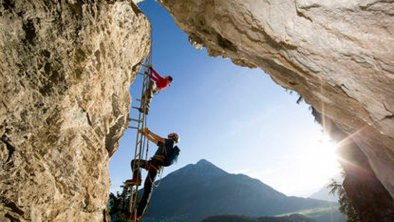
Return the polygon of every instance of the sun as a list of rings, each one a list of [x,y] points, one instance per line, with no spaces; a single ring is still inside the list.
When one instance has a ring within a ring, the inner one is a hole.
[[[322,133],[314,138],[309,139],[306,143],[305,151],[303,161],[307,166],[307,168],[310,174],[314,175],[315,182],[326,183],[330,178],[334,176],[340,172],[340,166],[337,159],[337,146],[336,142],[331,139],[328,135]]]
[[[277,187],[284,191],[289,195],[299,195],[307,197],[329,184],[331,180],[337,177],[341,171],[340,166],[338,162],[336,153],[337,147],[336,143],[330,137],[319,131],[314,131],[299,137],[300,140],[294,143],[295,148],[292,153],[283,153],[284,158],[280,170],[286,170],[286,176],[279,178],[274,182],[278,184]]]

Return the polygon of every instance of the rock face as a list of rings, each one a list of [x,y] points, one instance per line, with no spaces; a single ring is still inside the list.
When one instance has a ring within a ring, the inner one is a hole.
[[[297,91],[314,109],[314,113],[322,119],[322,124],[330,131],[324,120],[329,120],[338,132],[345,135],[343,144],[354,144],[367,159],[363,166],[372,172],[388,192],[390,201],[394,196],[394,49],[394,4],[390,1],[367,0],[345,1],[338,0],[330,1],[308,0],[268,0],[264,1],[248,0],[240,1],[232,0],[160,0],[161,4],[172,14],[178,26],[189,34],[190,40],[197,46],[205,46],[210,55],[228,57],[236,64],[249,67],[259,67],[272,77],[274,81],[286,88]],[[358,183],[353,186],[363,186]]]
[[[346,191],[346,195],[351,201],[353,208],[357,211],[361,221],[374,221],[389,222],[393,221],[394,217],[393,201],[389,193],[385,189],[382,184],[376,177],[376,176],[371,169],[367,159],[356,144],[352,143],[342,147],[341,152],[343,156],[347,157],[346,161],[340,161],[346,174],[345,180],[343,182],[343,186]]]
[[[0,221],[102,221],[109,188],[108,160],[118,146],[119,139],[126,128],[130,103],[129,86],[134,79],[140,62],[148,53],[150,46],[150,26],[147,20],[134,4],[124,1],[23,1],[3,0],[0,6],[0,188]]]

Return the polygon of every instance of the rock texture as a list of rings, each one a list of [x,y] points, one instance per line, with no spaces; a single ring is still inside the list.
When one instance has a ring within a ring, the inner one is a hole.
[[[189,34],[190,40],[197,46],[205,46],[210,55],[228,57],[236,64],[249,67],[259,67],[272,77],[274,81],[286,88],[297,91],[307,103],[314,107],[315,113],[322,117],[322,124],[325,125],[325,119],[330,120],[337,130],[346,135],[343,144],[354,143],[366,158],[366,168],[371,169],[381,183],[391,196],[391,202],[394,195],[394,36],[394,6],[393,1],[380,0],[332,1],[306,0],[267,0],[263,1],[249,0],[240,1],[234,0],[158,0],[172,14],[178,26]]]
[[[147,54],[150,47],[150,26],[146,18],[130,1],[37,1],[1,0],[0,5],[0,182],[0,221],[102,221],[109,188],[108,160],[118,146],[118,142],[127,126],[130,102],[129,87],[134,78],[140,62]]]
[[[359,215],[361,221],[369,222],[370,221],[391,222],[394,218],[393,200],[387,190],[383,186],[371,169],[368,163],[368,161],[363,152],[361,152],[357,145],[352,143],[342,147],[341,152],[342,156],[347,157],[346,161],[341,161],[346,176],[343,182],[343,186],[346,191],[346,195],[351,201],[353,207]]]

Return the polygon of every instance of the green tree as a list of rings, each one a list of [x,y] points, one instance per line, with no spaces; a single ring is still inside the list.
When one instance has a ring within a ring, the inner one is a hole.
[[[339,198],[339,211],[346,215],[347,219],[347,222],[360,222],[359,216],[357,212],[352,205],[347,196],[344,187],[336,181],[332,179],[330,184],[328,186],[328,190],[329,188],[331,194],[337,194]]]
[[[127,207],[128,197],[125,192],[124,189],[121,195],[118,191],[116,195],[112,193],[110,193],[109,198],[107,205],[107,211],[109,215],[108,222],[126,222],[127,220]]]

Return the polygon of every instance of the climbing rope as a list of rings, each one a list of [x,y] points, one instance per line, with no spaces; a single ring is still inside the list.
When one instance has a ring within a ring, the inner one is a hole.
[[[159,175],[159,179],[156,181],[158,181],[156,185],[154,180],[153,182],[152,180],[153,187],[157,188],[158,186],[159,188],[159,184],[160,185],[162,180],[160,179],[162,179],[163,171],[163,167],[161,167],[158,174]]]

